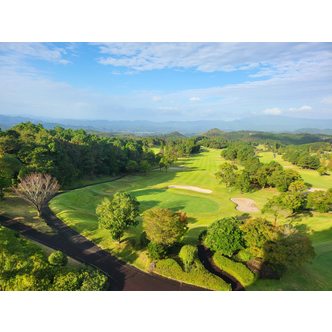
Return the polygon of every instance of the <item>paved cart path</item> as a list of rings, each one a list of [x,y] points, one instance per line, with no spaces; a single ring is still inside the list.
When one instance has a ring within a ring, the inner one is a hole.
[[[110,290],[143,291],[190,291],[205,290],[205,289],[185,284],[153,274],[146,273],[118,259],[89,240],[68,226],[55,216],[47,205],[42,212],[42,216],[49,226],[56,231],[55,234],[45,234],[34,229],[15,220],[0,216],[0,224],[16,231],[25,237],[43,244],[57,250],[61,250],[69,256],[83,263],[97,268],[107,275],[110,279]]]

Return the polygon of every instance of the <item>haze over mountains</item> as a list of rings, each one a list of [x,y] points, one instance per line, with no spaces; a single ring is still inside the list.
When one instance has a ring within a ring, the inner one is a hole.
[[[139,120],[141,121],[126,121],[96,120],[58,119],[54,120],[31,117],[19,117],[0,115],[0,129],[7,129],[18,123],[23,122],[30,121],[34,123],[42,123],[45,127],[50,128],[57,126],[61,126],[74,129],[81,128],[88,130],[102,131],[107,132],[126,132],[144,134],[169,133],[175,131],[185,134],[197,134],[208,130],[212,128],[217,128],[226,131],[236,131],[240,130],[259,131],[282,132],[290,132],[295,131],[300,132],[328,134],[332,134],[332,119],[317,119],[295,118],[280,116],[253,116],[232,121],[213,120],[191,121],[176,121],[158,122]]]

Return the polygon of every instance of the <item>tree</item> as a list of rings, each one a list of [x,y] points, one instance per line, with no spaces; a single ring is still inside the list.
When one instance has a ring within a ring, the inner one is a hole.
[[[260,218],[256,218],[254,219],[250,219],[245,221],[240,227],[243,233],[243,238],[245,242],[246,247],[248,247],[249,252],[256,257],[263,257],[264,251],[264,247],[267,242],[276,240],[278,237],[278,228],[270,223],[268,220]]]
[[[291,192],[305,192],[308,188],[308,187],[304,182],[303,180],[296,180],[289,185],[288,190]]]
[[[126,170],[130,173],[132,173],[138,171],[139,167],[139,166],[135,160],[129,160],[126,166]]]
[[[281,273],[290,268],[297,268],[304,264],[304,263],[309,262],[315,257],[315,252],[309,237],[299,232],[295,231],[290,234],[283,235],[276,241],[267,242],[265,246],[264,261],[270,264],[280,273]]]
[[[13,188],[15,194],[32,204],[36,208],[38,212],[38,216],[42,215],[41,214],[41,210],[45,203],[49,201],[58,191],[61,188],[58,182],[55,178],[48,174],[38,173],[33,173],[24,177],[21,181],[17,186]]]
[[[206,236],[204,240],[204,245],[214,251],[218,251],[225,255],[230,257],[237,251],[243,248],[244,243],[243,238],[243,234],[240,228],[241,221],[234,217],[229,217],[216,221],[208,227]]]
[[[120,242],[120,240],[123,235],[125,230],[131,225],[136,225],[136,219],[139,214],[139,203],[136,198],[127,193],[116,192],[113,196],[111,200],[108,198],[104,198],[102,202],[98,205],[96,209],[96,213],[98,217],[99,227],[104,228],[110,230],[112,238]]]
[[[307,200],[307,208],[311,209],[316,210],[323,213],[329,212],[332,208],[332,191],[330,188],[330,190],[326,192],[322,191],[316,191],[308,193]]]
[[[58,266],[64,266],[68,263],[68,259],[66,255],[63,252],[59,251],[53,251],[48,257],[48,261],[51,265]]]
[[[320,176],[328,175],[328,167],[326,166],[320,166],[317,170]]]
[[[235,185],[237,177],[236,172],[237,168],[238,169],[236,165],[229,163],[224,163],[219,166],[219,171],[216,173],[215,174],[216,177],[220,182],[225,183],[226,187],[230,187]]]
[[[241,173],[237,178],[236,183],[237,187],[241,190],[241,192],[247,193],[245,192],[250,192],[252,189],[251,177],[249,173],[245,170],[241,172]]]
[[[21,167],[21,162],[14,156],[9,154],[5,154],[1,156],[0,157],[0,199],[2,199],[4,195],[3,190],[6,188],[10,187],[15,179]]]
[[[148,210],[144,212],[143,217],[143,227],[146,233],[149,240],[154,243],[166,246],[170,246],[178,242],[187,230],[187,221],[181,221],[178,213],[176,213],[169,209],[156,207]]]
[[[268,200],[264,206],[262,212],[265,213],[270,213],[274,215],[275,219],[275,225],[278,217],[283,214],[287,217],[302,209],[305,204],[305,194],[302,192],[286,192],[276,196],[275,196]]]
[[[182,246],[180,251],[179,253],[179,257],[181,260],[184,266],[185,271],[188,272],[189,272],[194,264],[195,260],[197,256],[197,251],[198,253],[197,247],[192,245],[185,245],[183,246]]]
[[[150,259],[154,260],[158,260],[166,257],[167,252],[167,248],[163,245],[161,244],[157,244],[153,242],[149,242],[147,246],[148,251],[148,255]]]

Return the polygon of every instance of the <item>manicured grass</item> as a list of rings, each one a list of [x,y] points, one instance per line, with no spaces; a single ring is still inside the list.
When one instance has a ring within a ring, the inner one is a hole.
[[[71,191],[55,197],[50,204],[53,211],[69,225],[102,247],[128,262],[142,269],[148,269],[149,261],[146,252],[135,248],[142,230],[142,224],[132,228],[126,233],[123,241],[119,244],[111,239],[109,232],[98,228],[95,212],[96,207],[103,197],[112,195],[117,191],[128,191],[137,197],[141,204],[141,211],[157,206],[187,211],[189,219],[189,229],[184,239],[184,243],[197,243],[199,234],[214,221],[223,217],[239,215],[242,213],[235,209],[236,205],[229,200],[233,197],[242,197],[254,199],[259,209],[263,207],[268,198],[279,193],[274,189],[265,189],[251,193],[241,194],[238,190],[228,189],[223,184],[219,184],[214,175],[220,164],[224,161],[220,154],[220,150],[209,149],[197,155],[182,159],[177,162],[177,166],[183,166],[183,169],[171,169],[167,172],[155,170],[145,175],[131,175],[118,180]],[[302,271],[290,271],[280,280],[259,280],[252,284],[249,289],[261,290],[266,289],[332,289],[332,216],[328,214],[320,214],[314,213],[312,217],[300,215],[297,224],[304,225],[309,229],[317,255],[312,265],[306,265]],[[316,171],[309,171],[298,169],[301,174],[310,173],[312,186],[326,188],[331,186],[323,181],[331,181],[330,177],[320,177]],[[168,185],[190,185],[212,190],[212,194],[206,194],[180,189],[168,189]],[[260,152],[262,162],[272,160],[273,154],[266,152]],[[290,166],[286,162],[279,160],[283,165]],[[251,215],[261,216],[260,211]]]

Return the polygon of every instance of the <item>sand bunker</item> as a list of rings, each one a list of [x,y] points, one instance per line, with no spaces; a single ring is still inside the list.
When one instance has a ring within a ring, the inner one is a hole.
[[[310,192],[321,191],[325,191],[327,190],[323,188],[319,188],[311,187],[313,188],[310,188],[306,191]]]
[[[259,210],[254,200],[246,198],[231,198],[231,201],[237,205],[236,209],[242,212],[258,212]]]
[[[209,194],[212,193],[212,190],[200,188],[200,187],[193,186],[181,185],[171,185],[167,187],[170,188],[183,189],[188,190],[203,193]]]

